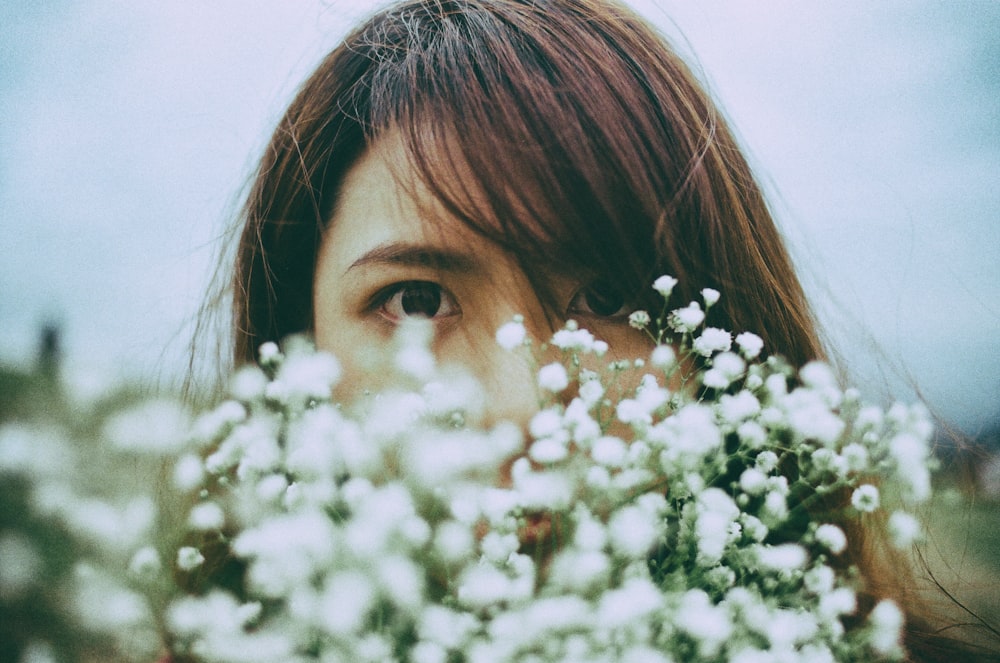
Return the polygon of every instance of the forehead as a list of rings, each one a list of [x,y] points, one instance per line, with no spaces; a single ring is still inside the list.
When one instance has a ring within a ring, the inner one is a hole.
[[[445,210],[444,205],[432,195],[412,164],[412,159],[401,137],[396,132],[390,132],[374,142],[349,170],[340,188],[340,193],[327,227],[324,243],[338,246],[338,253],[355,254],[381,244],[402,240],[474,248],[485,242]]]

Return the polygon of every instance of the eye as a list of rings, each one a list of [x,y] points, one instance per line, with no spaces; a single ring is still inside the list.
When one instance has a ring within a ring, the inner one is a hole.
[[[435,319],[458,315],[461,311],[453,296],[438,284],[426,281],[409,281],[396,284],[382,291],[372,306],[382,315],[393,322],[412,317],[430,319]]]
[[[619,318],[627,316],[631,311],[623,295],[613,286],[605,282],[596,282],[577,291],[570,303],[568,309],[569,314],[585,315],[609,318]]]

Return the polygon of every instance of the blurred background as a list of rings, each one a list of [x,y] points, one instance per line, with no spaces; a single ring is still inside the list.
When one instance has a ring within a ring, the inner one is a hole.
[[[668,35],[714,93],[743,143],[767,191],[833,347],[870,399],[922,397],[944,421],[961,430],[970,453],[945,455],[935,499],[923,515],[929,537],[919,551],[933,576],[961,603],[995,625],[1000,619],[1000,230],[1000,1],[850,0],[805,3],[791,0],[634,0],[634,5]],[[241,191],[274,125],[296,88],[350,25],[372,8],[368,0],[215,0],[150,3],[121,0],[4,0],[0,9],[0,424],[22,417],[95,435],[102,416],[139,396],[134,385],[177,385],[186,370],[188,343],[225,234],[239,208]],[[53,532],[25,520],[24,485],[0,484],[0,531]],[[54,619],[61,598],[39,608],[32,596],[27,622],[73,643],[73,630]],[[70,569],[64,540],[43,542],[47,570]],[[0,659],[20,622],[0,619]],[[82,400],[98,406],[89,413],[66,402]],[[104,468],[112,478],[144,475]]]
[[[1000,415],[1000,50],[1000,3],[987,0],[829,3],[638,0],[633,4],[668,34],[713,90],[755,163],[833,342],[868,392],[912,399],[916,387],[937,412],[973,436],[989,432]],[[44,328],[56,329],[65,369],[80,390],[99,390],[118,375],[170,382],[182,374],[194,317],[216,261],[220,238],[239,206],[239,192],[291,93],[349,25],[372,7],[363,0],[312,0],[137,3],[120,0],[8,0],[0,8],[0,365],[19,371],[36,360]]]

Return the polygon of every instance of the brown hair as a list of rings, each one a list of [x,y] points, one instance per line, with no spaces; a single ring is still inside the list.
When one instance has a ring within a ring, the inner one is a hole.
[[[330,53],[302,88],[273,134],[244,210],[245,223],[236,258],[234,316],[236,361],[251,361],[260,343],[311,329],[313,272],[322,232],[331,215],[344,174],[366,148],[389,128],[398,129],[427,188],[463,223],[516,255],[543,301],[547,291],[532,266],[554,263],[568,271],[613,285],[621,293],[650,293],[652,279],[665,272],[680,279],[675,304],[684,305],[703,287],[716,287],[725,295],[713,312],[712,324],[761,334],[768,348],[799,364],[822,355],[813,319],[787,253],[751,171],[727,126],[687,66],[644,21],[614,2],[584,0],[410,0],[376,14]]]
[[[303,86],[276,129],[260,165],[245,207],[233,281],[234,359],[251,362],[259,344],[313,328],[312,289],[318,249],[346,173],[368,146],[391,129],[399,134],[424,185],[460,222],[516,256],[543,303],[549,297],[538,266],[554,264],[566,272],[613,285],[620,293],[648,293],[638,307],[655,303],[651,280],[664,273],[679,278],[674,304],[685,305],[702,286],[721,289],[724,298],[711,310],[710,324],[761,335],[769,352],[782,354],[796,366],[824,355],[814,321],[786,249],[758,185],[728,126],[692,72],[650,25],[613,0],[405,0],[372,16],[329,54]],[[899,567],[885,569],[896,557],[877,550],[880,534],[849,526],[854,558],[870,578],[882,579],[880,594],[900,595],[907,576]],[[914,650],[933,651],[930,641],[913,640]]]

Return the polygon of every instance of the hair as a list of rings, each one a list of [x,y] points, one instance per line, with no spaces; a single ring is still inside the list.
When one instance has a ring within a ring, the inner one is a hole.
[[[236,363],[252,361],[260,344],[313,329],[313,274],[324,230],[332,217],[344,177],[368,147],[391,130],[400,137],[421,182],[453,217],[516,258],[543,304],[552,300],[538,266],[555,264],[565,272],[610,285],[619,293],[648,293],[650,299],[635,305],[656,305],[650,283],[662,273],[677,277],[676,302],[692,301],[701,287],[718,288],[725,296],[710,310],[710,323],[735,331],[750,330],[761,336],[768,352],[781,354],[796,366],[825,355],[814,318],[761,190],[732,132],[691,70],[648,23],[614,0],[404,0],[373,15],[330,53],[298,92],[268,144],[243,210],[233,278],[233,352]],[[863,606],[886,594],[902,598],[909,577],[882,546],[884,528],[845,525],[853,546],[849,554],[876,588]],[[923,619],[915,615],[908,647],[928,661],[954,650],[926,635]]]

